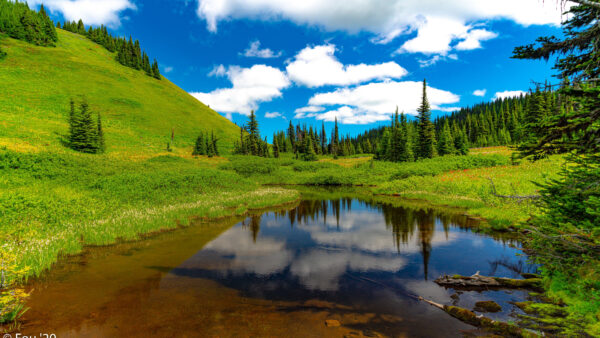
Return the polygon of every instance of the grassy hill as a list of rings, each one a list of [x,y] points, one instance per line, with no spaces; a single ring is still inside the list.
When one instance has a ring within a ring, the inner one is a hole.
[[[79,100],[85,97],[93,111],[102,114],[107,143],[107,151],[110,155],[141,156],[163,152],[171,134],[171,128],[175,129],[175,153],[188,154],[199,131],[214,131],[218,138],[221,151],[228,151],[239,134],[239,129],[232,123],[166,79],[159,81],[147,76],[142,72],[121,65],[114,60],[114,54],[82,36],[58,29],[59,41],[56,48],[35,46],[22,41],[6,38],[0,39],[0,46],[8,55],[0,64],[0,146],[22,151],[62,151],[61,136],[66,134],[68,128],[66,118],[70,97]]]

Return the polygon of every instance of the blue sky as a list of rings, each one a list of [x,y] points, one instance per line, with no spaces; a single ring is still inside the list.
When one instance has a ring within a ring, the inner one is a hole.
[[[45,4],[54,20],[83,18],[86,24],[107,24],[116,35],[131,35],[139,40],[150,56],[158,58],[163,75],[225,116],[241,125],[252,108],[256,111],[263,135],[271,135],[272,131],[284,129],[289,122],[319,125],[324,121],[329,129],[334,116],[340,121],[344,133],[355,134],[388,121],[396,106],[410,114],[414,113],[420,99],[420,81],[427,78],[434,115],[446,114],[453,109],[528,90],[534,81],[541,82],[552,79],[551,63],[509,59],[514,46],[532,42],[538,35],[559,35],[560,10],[552,1],[530,0],[370,0],[325,1],[249,0],[45,0]]]

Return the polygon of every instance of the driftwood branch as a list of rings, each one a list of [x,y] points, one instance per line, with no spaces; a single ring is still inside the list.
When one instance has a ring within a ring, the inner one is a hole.
[[[479,270],[477,273],[471,276],[463,276],[459,275],[449,276],[445,275],[438,278],[435,281],[438,285],[457,288],[502,288],[511,289],[528,288],[539,289],[541,284],[541,278],[514,279],[499,277],[491,277],[479,275]]]
[[[534,200],[539,199],[542,197],[539,195],[502,195],[498,194],[493,180],[490,178],[487,179],[491,182],[492,193],[495,197],[511,199],[524,200]]]

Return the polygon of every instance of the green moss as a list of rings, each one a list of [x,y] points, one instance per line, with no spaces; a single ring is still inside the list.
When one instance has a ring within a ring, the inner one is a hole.
[[[480,301],[475,303],[475,307],[474,310],[480,312],[498,312],[502,310],[501,306],[495,302],[493,301]]]

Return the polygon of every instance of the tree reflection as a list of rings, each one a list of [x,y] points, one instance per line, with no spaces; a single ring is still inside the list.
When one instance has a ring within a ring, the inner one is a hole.
[[[279,217],[287,217],[291,227],[309,225],[313,226],[320,223],[324,226],[328,226],[328,217],[331,213],[335,220],[335,226],[337,230],[350,228],[354,224],[343,224],[344,221],[350,223],[352,218],[341,218],[342,212],[351,211],[354,203],[359,207],[364,206],[370,210],[378,210],[383,216],[386,228],[390,231],[397,253],[402,253],[403,246],[410,248],[410,244],[419,246],[423,262],[423,273],[426,281],[428,277],[428,268],[432,250],[432,240],[435,234],[436,224],[441,224],[447,240],[449,231],[451,226],[467,227],[467,220],[465,216],[444,214],[432,209],[425,208],[421,209],[407,208],[385,204],[375,203],[363,200],[354,200],[349,197],[329,200],[303,200],[295,207],[285,211],[280,211],[275,214]],[[252,216],[241,224],[250,230],[255,243],[260,230],[261,216]]]

